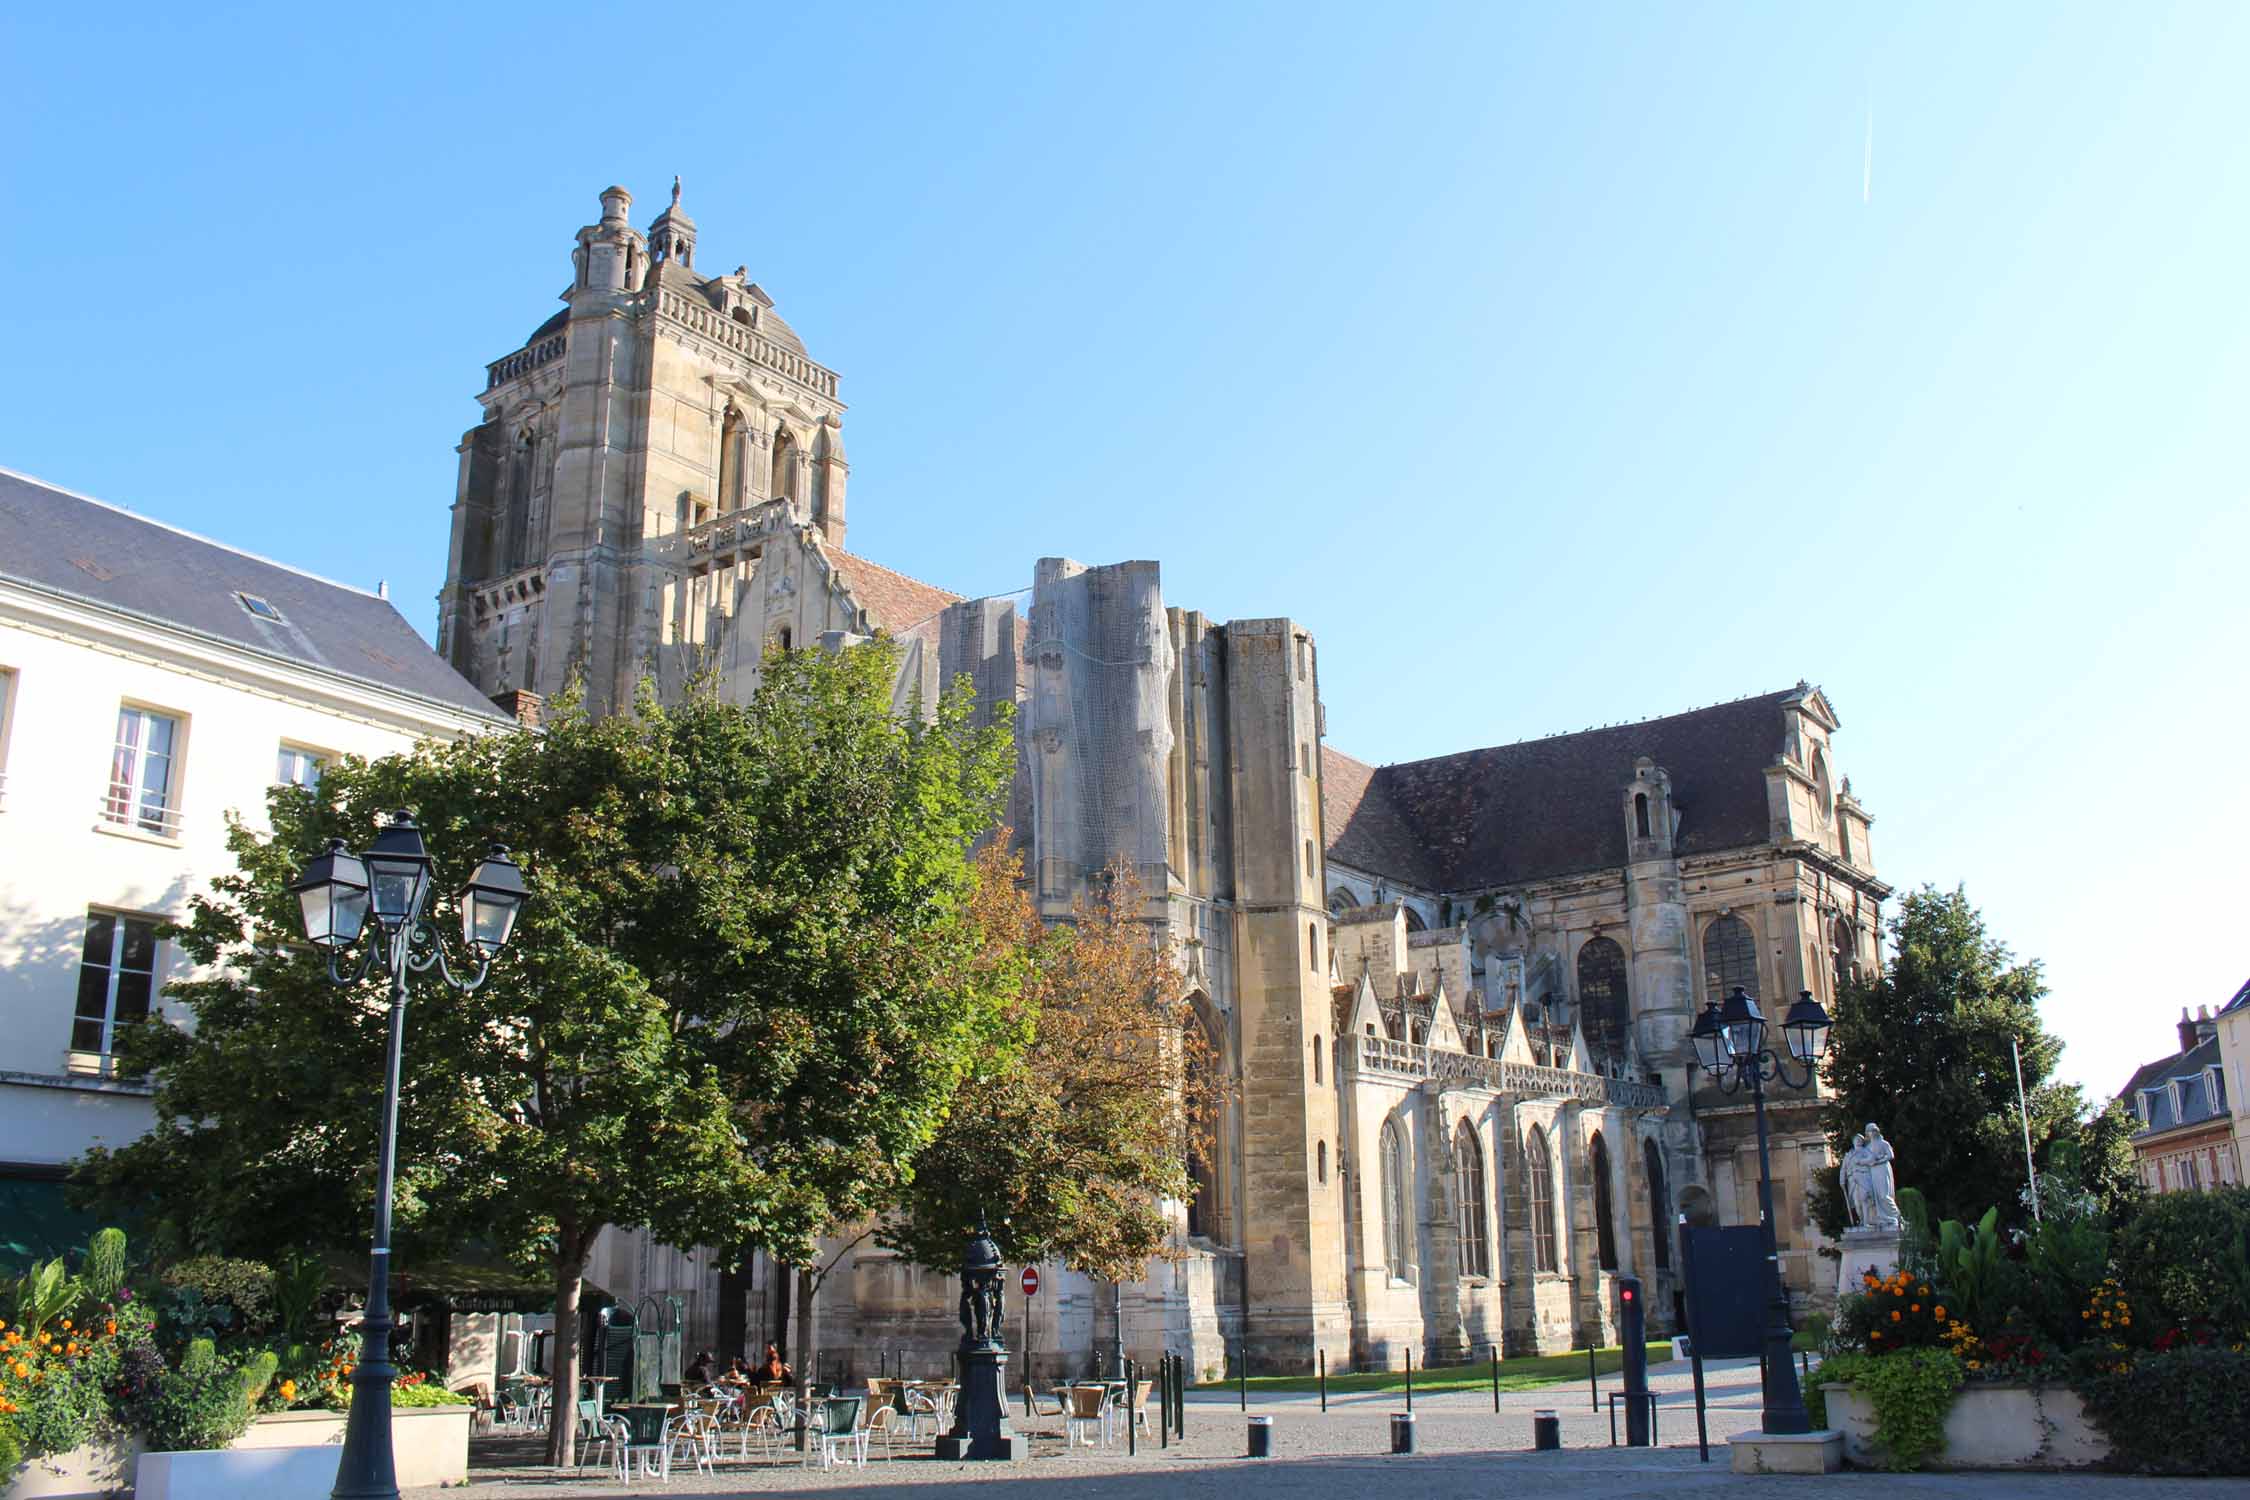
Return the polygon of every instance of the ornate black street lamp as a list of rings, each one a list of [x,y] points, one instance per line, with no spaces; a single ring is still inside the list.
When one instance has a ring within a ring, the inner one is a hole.
[[[475,973],[464,980],[453,975],[436,927],[423,913],[432,883],[432,863],[410,813],[394,812],[362,856],[334,838],[289,887],[300,900],[306,936],[323,951],[330,980],[341,987],[357,985],[379,966],[390,983],[388,1046],[369,1295],[361,1323],[363,1338],[333,1500],[398,1500],[391,1427],[392,1364],[389,1257],[400,1075],[408,975],[435,969],[444,983],[465,994],[484,983],[491,959],[506,945],[527,892],[520,871],[497,842],[458,894],[462,941],[476,959]],[[347,964],[344,956],[366,928],[368,939],[358,959]]]
[[[1764,1431],[1771,1434],[1804,1434],[1812,1429],[1792,1356],[1788,1300],[1779,1265],[1764,1090],[1770,1080],[1798,1090],[1810,1085],[1827,1045],[1830,1018],[1809,991],[1803,991],[1782,1022],[1788,1057],[1765,1046],[1766,1020],[1743,986],[1735,986],[1723,1004],[1708,1001],[1690,1034],[1699,1064],[1715,1077],[1723,1092],[1731,1094],[1747,1087],[1753,1098],[1759,1158],[1759,1197],[1769,1284],[1769,1315],[1764,1354]],[[1793,1076],[1787,1062],[1791,1056],[1801,1065],[1801,1076]]]

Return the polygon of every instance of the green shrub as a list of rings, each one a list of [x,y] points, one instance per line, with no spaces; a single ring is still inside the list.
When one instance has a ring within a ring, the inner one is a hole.
[[[25,1455],[22,1442],[11,1417],[0,1413],[0,1483],[12,1483],[14,1471],[24,1460]]]
[[[10,1418],[18,1440],[29,1457],[38,1458],[63,1453],[93,1440],[104,1428],[107,1410],[101,1385],[84,1369],[51,1359],[43,1363],[40,1380],[13,1383],[11,1390],[18,1409]]]
[[[181,1451],[222,1448],[248,1428],[253,1415],[242,1371],[217,1355],[210,1340],[201,1339],[192,1342],[179,1367],[156,1378],[153,1391],[129,1415],[151,1451]]]
[[[122,1230],[110,1226],[99,1231],[90,1240],[84,1273],[85,1295],[95,1303],[112,1303],[124,1283],[128,1269],[126,1254],[127,1238]]]
[[[2152,1338],[2168,1327],[2212,1329],[2230,1344],[2250,1333],[2250,1188],[2234,1187],[2199,1193],[2160,1194],[2147,1199],[2118,1235],[2115,1250],[2119,1274],[2144,1331]]]
[[[1822,1382],[1842,1382],[1869,1400],[1876,1419],[1874,1438],[1887,1468],[1899,1471],[1914,1469],[1943,1448],[1945,1422],[1964,1375],[1959,1359],[1946,1350],[1925,1347],[1884,1354],[1843,1354],[1823,1362],[1814,1372],[1807,1403],[1816,1427],[1828,1426]]]
[[[190,1340],[211,1334],[259,1334],[272,1323],[273,1270],[262,1262],[207,1256],[176,1263],[163,1271],[159,1280],[175,1294],[168,1316],[177,1336]]]
[[[2250,1409],[2250,1353],[2213,1347],[2142,1356],[2124,1370],[2083,1374],[2073,1383],[2092,1420],[2113,1445],[2115,1466],[2149,1474],[2250,1475],[2250,1426],[2243,1418]]]

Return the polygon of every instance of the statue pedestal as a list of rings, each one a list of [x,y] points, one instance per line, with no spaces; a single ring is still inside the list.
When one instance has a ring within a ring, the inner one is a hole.
[[[1022,1460],[1029,1457],[1029,1442],[1012,1433],[1005,1395],[1006,1350],[996,1347],[971,1347],[960,1351],[962,1382],[953,1431],[936,1441],[935,1457],[941,1460]]]
[[[1840,1241],[1838,1296],[1859,1294],[1865,1290],[1863,1277],[1870,1272],[1879,1277],[1887,1276],[1898,1268],[1901,1237],[1900,1230],[1864,1226],[1846,1229]]]

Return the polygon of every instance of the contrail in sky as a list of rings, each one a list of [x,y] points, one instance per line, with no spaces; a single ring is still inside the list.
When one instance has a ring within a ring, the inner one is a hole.
[[[1867,115],[1863,177],[1863,204],[1871,202],[1873,128],[1873,111],[1870,103]]]

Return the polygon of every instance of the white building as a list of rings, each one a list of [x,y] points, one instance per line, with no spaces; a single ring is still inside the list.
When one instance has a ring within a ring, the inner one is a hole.
[[[184,972],[184,958],[155,934],[234,863],[224,844],[229,813],[263,826],[270,786],[313,781],[331,757],[402,752],[420,739],[489,731],[513,723],[438,657],[384,596],[325,580],[0,469],[0,1258],[53,1252],[82,1228],[60,1205],[64,1166],[94,1144],[122,1145],[153,1122],[146,1086],[116,1075],[110,1059],[118,1030],[161,1008],[163,984]]]

